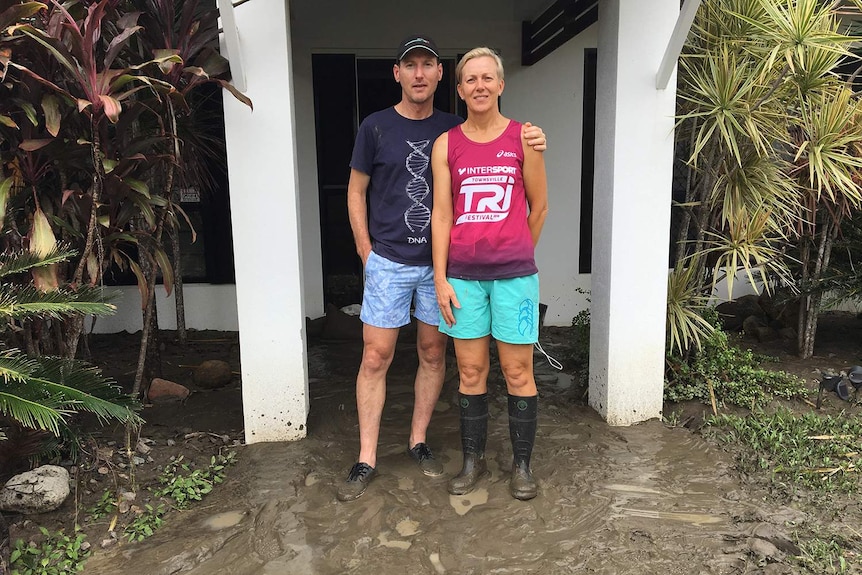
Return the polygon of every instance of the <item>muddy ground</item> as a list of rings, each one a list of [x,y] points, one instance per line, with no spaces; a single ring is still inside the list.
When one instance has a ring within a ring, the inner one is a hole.
[[[94,437],[102,450],[80,467],[78,490],[82,510],[78,515],[94,551],[84,573],[289,575],[384,574],[677,574],[808,573],[793,558],[797,534],[826,527],[858,538],[862,509],[856,500],[839,496],[827,505],[798,497],[791,501],[774,500],[758,477],[742,477],[734,468],[733,455],[703,439],[695,429],[709,407],[696,404],[666,406],[666,413],[676,412],[689,427],[670,427],[657,420],[626,428],[608,427],[586,404],[578,368],[569,361],[571,337],[567,329],[547,328],[541,334],[545,349],[565,365],[559,373],[537,354],[536,371],[540,394],[540,425],[532,465],[540,484],[540,497],[526,503],[513,500],[508,492],[509,444],[504,385],[498,371],[492,371],[488,456],[492,475],[473,493],[459,498],[446,494],[445,480],[424,477],[405,454],[412,403],[412,377],[415,372],[415,347],[406,333],[391,368],[378,463],[379,475],[362,498],[349,504],[335,501],[335,485],[343,480],[359,449],[353,383],[361,352],[360,343],[313,338],[308,349],[311,402],[307,439],[295,443],[243,445],[240,379],[217,391],[195,390],[190,374],[205,359],[225,359],[239,371],[239,344],[235,333],[191,332],[188,348],[178,348],[166,333],[162,375],[194,389],[187,402],[146,406],[142,434],[152,449],[136,470],[137,507],[154,501],[150,492],[163,465],[176,455],[203,466],[214,452],[235,450],[238,460],[221,486],[188,510],[170,512],[155,535],[138,544],[123,541],[121,527],[135,512],[118,515],[113,537],[109,529],[115,513],[92,521],[86,512],[106,489],[128,489],[129,469],[124,466],[120,430],[105,430]],[[805,377],[815,398],[818,370],[841,369],[862,362],[862,321],[849,314],[831,314],[822,320],[815,358],[803,362],[794,356],[789,341],[750,346],[780,358],[774,367]],[[460,460],[454,358],[450,358],[450,371],[427,438],[450,476],[459,470]],[[132,380],[137,351],[137,334],[92,337],[93,360],[124,385]],[[75,522],[74,505],[70,500],[59,511],[31,518],[13,517],[12,539],[33,537],[36,525],[69,530]],[[827,399],[823,411],[860,410],[832,396]],[[852,550],[847,556],[850,573],[862,571]],[[798,411],[813,409],[798,401]]]

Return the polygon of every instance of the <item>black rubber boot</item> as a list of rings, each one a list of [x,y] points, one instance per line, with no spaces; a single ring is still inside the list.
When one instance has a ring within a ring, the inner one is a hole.
[[[513,497],[520,500],[528,500],[537,496],[538,487],[530,468],[530,463],[537,427],[537,396],[523,397],[508,395],[509,423],[510,435],[513,451],[513,459],[512,476],[510,482],[510,491]]]
[[[461,435],[462,449],[464,458],[461,471],[448,482],[448,490],[451,495],[463,495],[472,491],[481,477],[487,473],[487,464],[484,457],[487,436],[488,410],[488,399],[487,394],[475,395],[466,395],[459,393]]]

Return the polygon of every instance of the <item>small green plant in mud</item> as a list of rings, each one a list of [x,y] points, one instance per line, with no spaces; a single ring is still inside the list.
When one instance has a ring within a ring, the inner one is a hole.
[[[192,464],[185,462],[183,456],[176,457],[169,463],[164,468],[158,479],[162,487],[154,491],[154,496],[170,498],[177,509],[184,509],[193,501],[199,501],[207,494],[211,492],[215,485],[222,482],[226,474],[226,468],[235,462],[236,458],[235,452],[226,453],[212,456],[209,465],[192,470]]]
[[[161,504],[155,508],[151,504],[146,504],[143,511],[132,521],[125,526],[124,531],[124,536],[131,542],[138,542],[153,535],[156,530],[160,527],[163,521],[162,517],[166,512],[165,506]]]
[[[674,428],[680,426],[682,418],[683,410],[679,409],[670,412],[662,417],[662,422],[668,427]]]
[[[768,474],[773,487],[789,495],[800,486],[822,494],[833,492],[851,493],[860,491],[860,480],[858,468],[862,464],[859,446],[862,441],[862,419],[842,414],[835,416],[822,416],[815,413],[795,414],[784,407],[772,413],[757,411],[746,417],[726,414],[707,418],[704,434],[740,448],[737,458],[743,472]]]
[[[794,558],[802,566],[811,573],[838,574],[849,573],[850,564],[845,556],[847,545],[846,541],[842,537],[834,535],[814,534],[808,539],[804,539],[797,534],[800,554]]]
[[[762,364],[775,359],[756,354],[750,350],[742,350],[731,343],[726,332],[716,329],[704,342],[702,349],[686,358],[670,354],[667,358],[667,368],[664,395],[665,401],[676,402],[694,400],[709,403],[715,402],[716,406],[733,405],[753,409],[764,407],[774,398],[792,399],[806,396],[807,390],[806,383],[794,375],[764,368]]]
[[[84,569],[84,562],[91,552],[85,534],[79,532],[73,536],[66,535],[62,530],[53,534],[43,527],[39,528],[43,538],[41,543],[32,542],[25,542],[21,539],[17,540],[11,551],[9,564],[12,575],[63,575],[79,572]]]
[[[117,499],[112,491],[106,489],[99,500],[86,511],[90,520],[95,521],[117,510]]]

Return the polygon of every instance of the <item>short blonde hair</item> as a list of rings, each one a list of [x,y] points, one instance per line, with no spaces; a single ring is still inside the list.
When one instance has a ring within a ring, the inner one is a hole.
[[[502,60],[496,51],[488,47],[483,46],[472,49],[463,56],[457,65],[455,70],[457,81],[460,84],[462,77],[462,72],[465,65],[469,60],[479,57],[490,57],[495,60],[497,67],[497,73],[499,80],[504,80],[504,69]]]

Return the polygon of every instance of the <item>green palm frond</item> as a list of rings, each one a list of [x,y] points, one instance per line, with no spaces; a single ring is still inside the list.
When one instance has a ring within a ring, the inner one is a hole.
[[[21,288],[8,284],[1,284],[0,289],[0,316],[14,319],[37,316],[56,318],[61,318],[76,315],[95,315],[99,316],[110,315],[116,312],[116,306],[107,302],[116,298],[116,294],[104,291],[99,288],[82,287],[76,290],[60,290],[49,292],[42,292],[31,286]]]
[[[825,92],[803,106],[801,120],[803,132],[808,137],[799,146],[796,156],[797,163],[806,165],[808,174],[807,183],[816,193],[818,201],[823,194],[834,204],[846,202],[856,209],[862,202],[862,194],[857,183],[862,167],[862,158],[858,156],[862,143],[862,134],[859,129],[861,107],[858,101],[852,98],[852,93],[846,89],[841,89],[835,93]]]
[[[681,354],[693,346],[699,350],[703,339],[709,336],[716,329],[702,316],[707,307],[708,298],[701,295],[699,288],[700,283],[696,270],[700,268],[695,259],[688,262],[688,267],[680,261],[668,277],[667,314],[666,318],[669,347],[670,351],[677,351]]]
[[[50,265],[63,262],[76,255],[76,251],[63,246],[59,246],[43,257],[26,250],[9,253],[0,254],[0,278],[24,272],[34,268]]]
[[[728,299],[732,299],[733,287],[737,273],[743,272],[752,286],[767,285],[770,277],[778,278],[791,286],[794,282],[786,261],[790,258],[776,245],[776,239],[770,235],[770,212],[759,210],[737,214],[732,218],[726,235],[707,231],[707,245],[703,253],[715,261],[713,272],[713,290],[720,279],[726,279],[728,294]]]
[[[113,381],[101,374],[100,369],[79,361],[55,357],[41,358],[36,369],[28,380],[50,393],[62,398],[63,404],[77,411],[84,411],[95,414],[102,421],[114,420],[124,423],[140,424],[141,420],[136,411],[140,404],[129,395],[125,394]]]
[[[19,382],[26,381],[37,368],[37,359],[28,357],[18,349],[5,349],[0,352],[0,378],[5,382],[15,381]]]
[[[746,155],[740,165],[733,165],[722,170],[712,191],[710,203],[720,207],[720,221],[722,226],[730,226],[733,216],[747,217],[745,214],[761,211],[771,214],[765,225],[769,231],[780,236],[784,235],[784,230],[791,229],[798,217],[798,193],[793,182],[787,175],[789,168],[785,162],[778,158],[761,156],[752,152]]]
[[[24,427],[48,431],[59,436],[61,424],[72,411],[59,409],[57,397],[42,396],[37,398],[25,397],[23,386],[19,384],[11,385],[0,383],[0,414],[10,417]]]
[[[4,350],[0,357],[0,370],[4,370],[5,380],[0,381],[0,414],[9,416],[25,427],[44,430],[59,436],[66,427],[66,420],[69,415],[80,412],[93,413],[102,423],[112,420],[124,423],[140,424],[142,420],[137,413],[140,405],[134,398],[126,394],[111,380],[103,376],[97,368],[79,361],[54,357],[33,359],[25,356],[17,350]]]

